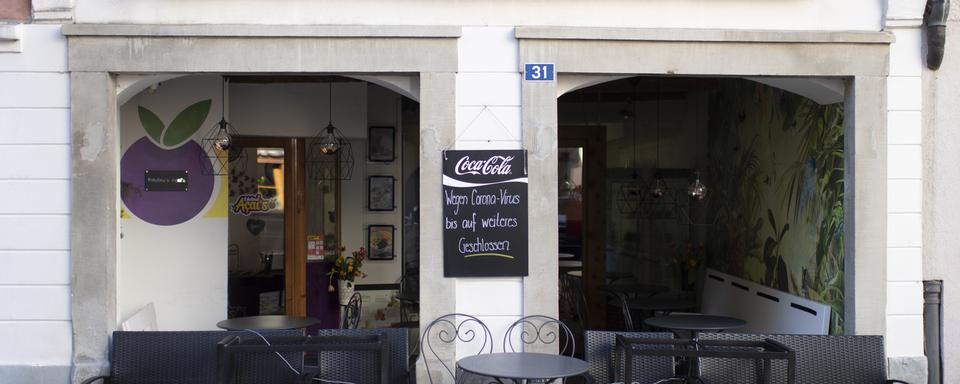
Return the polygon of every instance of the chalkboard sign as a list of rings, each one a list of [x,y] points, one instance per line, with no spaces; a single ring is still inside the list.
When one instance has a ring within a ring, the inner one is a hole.
[[[183,192],[187,191],[188,185],[188,172],[181,170],[176,171],[170,170],[144,170],[144,189],[149,192]]]
[[[522,150],[473,150],[469,151],[448,151],[444,152],[443,176],[444,277],[456,277],[528,276],[528,186],[526,166],[526,152]]]

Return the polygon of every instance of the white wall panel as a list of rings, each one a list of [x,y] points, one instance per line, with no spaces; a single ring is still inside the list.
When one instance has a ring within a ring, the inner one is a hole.
[[[520,73],[459,73],[456,78],[456,97],[458,106],[517,106],[521,105],[520,94]]]
[[[0,238],[0,250],[69,250],[70,234],[69,229],[70,217],[66,215],[38,215],[18,216],[6,215],[0,217],[0,230],[3,234]]]
[[[66,73],[50,73],[0,72],[0,95],[0,107],[7,108],[69,108],[69,79]]]
[[[70,287],[65,285],[59,286],[0,286],[0,321],[5,320],[70,320]]]
[[[923,320],[921,315],[892,315],[887,317],[887,334],[884,340],[888,357],[909,356],[924,356],[923,345]]]
[[[43,365],[70,365],[72,341],[71,325],[69,321],[0,321],[0,338],[3,342],[0,351],[0,365],[16,364]]]
[[[914,282],[922,280],[922,248],[915,247],[909,248],[889,248],[887,251],[888,281],[892,282],[903,281],[912,281]]]
[[[922,315],[923,292],[922,283],[918,282],[889,282],[887,292],[887,314],[892,315]]]
[[[70,283],[70,251],[0,251],[0,274],[0,285],[30,284],[45,284],[56,285],[61,284],[65,285]]]
[[[519,316],[523,314],[523,308],[522,295],[517,294],[522,291],[522,280],[518,278],[459,278],[456,283],[456,289],[457,309],[463,313],[469,314],[491,316]]]
[[[900,29],[896,28],[889,30],[895,34],[896,41],[890,47],[890,76],[920,76],[923,69],[923,65],[920,59],[924,55],[921,53],[922,41],[920,30],[916,28]]]
[[[522,135],[521,124],[521,110],[519,106],[502,106],[500,107],[489,107],[485,109],[481,107],[459,107],[456,119],[457,140],[464,141],[520,141]]]
[[[67,59],[66,40],[60,31],[61,27],[59,24],[24,24],[20,26],[22,52],[17,54],[4,54],[0,60],[0,72],[65,72],[67,68]]]
[[[0,109],[0,144],[70,144],[69,129],[70,113],[69,109]]]
[[[67,179],[71,178],[70,157],[71,149],[69,145],[0,145],[0,164],[4,164],[0,169],[0,180],[5,179]]]
[[[887,81],[888,87],[887,93],[888,99],[887,109],[891,111],[909,110],[913,111],[920,110],[922,103],[921,80],[919,76],[913,77],[896,77],[890,76]]]
[[[462,35],[458,42],[458,52],[459,72],[501,72],[516,73],[518,69],[519,52],[516,46],[514,27],[465,27],[462,31]]]
[[[68,180],[0,180],[0,214],[70,214],[70,185]]]
[[[921,133],[922,135],[921,125],[922,121],[921,113],[918,109],[917,111],[892,111],[888,113],[888,133],[887,142],[892,145],[905,144],[921,144]]]
[[[921,212],[922,206],[922,180],[898,179],[888,180],[888,203],[887,205],[889,213],[917,213]]]
[[[890,145],[888,148],[888,168],[887,173],[888,179],[920,179],[922,176],[922,155],[921,146],[917,145]]]
[[[921,246],[922,238],[922,217],[920,213],[907,213],[899,214],[888,214],[887,225],[888,223],[887,241],[888,247],[917,247]]]

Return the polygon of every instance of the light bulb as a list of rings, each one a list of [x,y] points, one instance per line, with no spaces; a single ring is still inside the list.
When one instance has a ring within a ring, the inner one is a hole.
[[[699,172],[698,174],[697,172],[696,177],[692,183],[688,187],[687,191],[690,198],[697,200],[702,200],[706,197],[707,191],[706,187],[700,180]]]
[[[655,198],[662,198],[665,194],[665,188],[664,183],[662,179],[657,178],[655,181],[653,186],[650,191],[650,195]]]
[[[231,148],[232,144],[232,139],[226,129],[226,122],[221,122],[220,128],[215,136],[213,140],[213,144],[216,149],[220,151],[227,151]]]
[[[339,140],[335,137],[334,133],[334,129],[335,129],[332,125],[328,125],[325,130],[326,130],[325,134],[321,136],[319,145],[318,146],[320,152],[327,155],[336,153],[340,149],[340,144]]]

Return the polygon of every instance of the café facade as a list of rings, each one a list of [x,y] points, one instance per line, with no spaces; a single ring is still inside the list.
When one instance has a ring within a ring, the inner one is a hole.
[[[51,179],[62,180],[69,203],[60,213],[65,239],[7,241],[15,257],[50,249],[66,257],[68,281],[45,283],[54,293],[27,293],[59,308],[48,314],[14,313],[7,318],[28,335],[47,338],[57,345],[0,351],[0,376],[76,382],[106,369],[110,332],[152,302],[160,330],[212,329],[219,320],[253,312],[325,316],[329,263],[363,246],[370,254],[353,284],[364,296],[369,327],[401,320],[393,292],[416,285],[419,326],[447,313],[469,313],[485,321],[496,334],[523,315],[562,316],[560,279],[572,269],[558,254],[569,254],[578,264],[591,312],[606,312],[600,289],[611,273],[656,278],[680,268],[670,258],[696,256],[693,262],[830,308],[823,333],[884,335],[891,377],[925,378],[929,358],[924,352],[922,184],[937,182],[921,171],[927,142],[917,139],[923,108],[922,8],[892,1],[885,7],[870,1],[758,4],[612,3],[589,11],[567,4],[459,2],[455,5],[334,2],[296,5],[247,2],[225,12],[212,0],[162,6],[146,1],[77,0],[53,11],[34,1],[30,21],[15,27],[21,51],[0,55],[0,80],[16,84],[23,100],[0,96],[8,113],[34,109],[64,111],[62,142],[41,144],[64,152]],[[43,49],[58,65],[13,81],[41,59],[9,59]],[[242,149],[226,154],[210,149],[224,125],[228,120],[231,144]],[[315,156],[335,129],[339,156],[332,163]],[[752,229],[747,246],[717,235],[738,228]],[[830,141],[795,141],[806,128],[831,137]],[[684,278],[663,283],[675,291],[690,287]],[[42,266],[24,261],[19,268],[43,276]],[[726,172],[743,167],[758,170],[747,178]],[[675,200],[650,200],[648,191],[662,191]],[[37,283],[3,282],[29,292]],[[757,145],[751,164],[736,162]],[[830,186],[816,182],[827,167]],[[30,239],[10,221],[0,224]],[[0,175],[30,182],[32,175]],[[12,210],[4,216],[32,214]]]

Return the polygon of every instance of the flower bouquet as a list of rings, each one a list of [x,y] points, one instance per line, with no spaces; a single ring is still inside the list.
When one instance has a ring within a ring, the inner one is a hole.
[[[367,251],[364,247],[352,252],[351,256],[344,257],[342,254],[346,247],[340,247],[340,254],[335,260],[330,272],[328,272],[328,292],[334,292],[333,278],[336,277],[338,282],[337,288],[341,305],[346,305],[354,291],[354,279],[363,278],[368,275],[360,270],[367,255]]]
[[[674,254],[672,260],[673,264],[677,266],[680,278],[680,288],[684,291],[689,291],[693,289],[697,278],[697,272],[700,266],[705,260],[705,247],[703,243],[696,245],[689,241],[684,247],[674,247]]]

